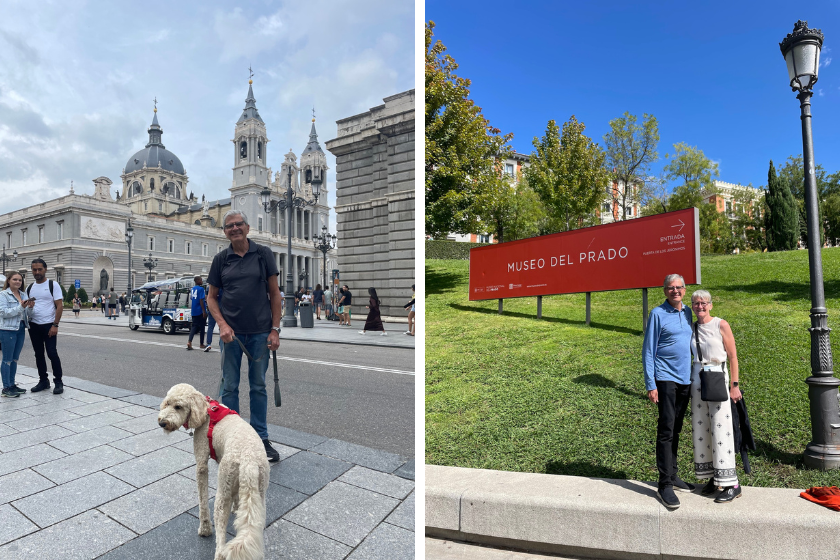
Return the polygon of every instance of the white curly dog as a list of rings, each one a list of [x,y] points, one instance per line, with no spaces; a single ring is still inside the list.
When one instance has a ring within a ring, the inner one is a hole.
[[[194,451],[196,462],[199,499],[199,536],[208,536],[212,534],[208,503],[208,461],[211,456],[211,444],[208,438],[208,429],[212,436],[212,448],[219,464],[215,506],[214,511],[216,539],[215,560],[256,560],[264,558],[263,532],[266,514],[266,495],[269,482],[269,465],[263,443],[252,427],[235,413],[226,415],[216,423],[212,421],[217,412],[228,412],[220,409],[207,398],[189,384],[177,384],[170,389],[161,404],[157,423],[168,433],[183,427],[194,430]],[[232,507],[236,511],[234,525],[237,535],[226,544],[226,528]]]

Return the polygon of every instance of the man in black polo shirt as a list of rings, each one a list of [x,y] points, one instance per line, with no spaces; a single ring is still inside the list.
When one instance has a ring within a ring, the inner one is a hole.
[[[207,280],[209,291],[206,304],[219,327],[220,348],[222,353],[222,384],[220,397],[222,404],[239,412],[239,395],[240,369],[244,346],[252,359],[248,360],[250,396],[250,423],[262,440],[270,463],[279,461],[279,453],[269,444],[266,420],[268,400],[265,381],[270,351],[278,349],[281,314],[281,301],[277,278],[278,272],[271,250],[248,239],[249,227],[246,214],[232,210],[225,213],[223,221],[225,234],[232,244],[214,257]]]
[[[345,325],[350,326],[352,325],[350,324],[351,317],[352,295],[347,285],[344,285],[343,305],[344,309]]]

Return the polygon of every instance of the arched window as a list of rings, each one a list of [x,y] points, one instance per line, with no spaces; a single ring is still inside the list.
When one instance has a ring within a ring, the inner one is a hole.
[[[129,195],[138,195],[142,193],[142,188],[141,184],[137,181],[133,181],[131,188],[129,191]]]
[[[150,180],[150,190],[153,191],[154,191],[155,185],[154,179],[152,177]]]
[[[307,183],[311,183],[312,181],[312,170],[308,168],[306,169],[305,178],[305,182]]]
[[[247,143],[246,141],[242,141],[241,143],[240,141],[240,158],[244,159],[245,158],[247,157]]]
[[[258,143],[258,148],[257,155],[258,159],[262,160],[262,143],[260,140]]]

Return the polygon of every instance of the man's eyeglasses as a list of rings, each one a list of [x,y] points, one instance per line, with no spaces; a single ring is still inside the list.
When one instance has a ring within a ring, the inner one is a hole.
[[[224,229],[226,230],[230,230],[234,228],[235,227],[240,228],[245,225],[245,221],[238,221],[236,222],[232,222],[224,225]]]
[[[685,286],[669,286],[665,288],[668,291],[681,291],[685,290]]]
[[[707,307],[711,306],[711,302],[705,302],[695,301],[697,302],[692,302],[692,306],[699,307]]]

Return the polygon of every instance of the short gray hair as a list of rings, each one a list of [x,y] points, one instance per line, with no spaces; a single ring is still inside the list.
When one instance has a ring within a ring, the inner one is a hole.
[[[712,299],[711,295],[708,291],[701,289],[695,290],[692,294],[691,299],[692,303],[695,299],[711,303]]]
[[[230,216],[238,215],[242,217],[242,222],[243,220],[246,225],[250,225],[249,224],[247,216],[243,211],[239,210],[229,210],[224,214],[222,222],[224,227],[226,223],[226,219]]]
[[[682,281],[683,285],[685,285],[685,283],[684,279],[681,275],[677,274],[670,274],[665,277],[665,279],[663,285],[664,288],[667,288],[669,284],[678,278]]]

